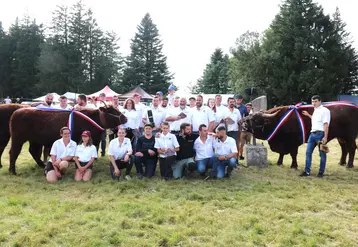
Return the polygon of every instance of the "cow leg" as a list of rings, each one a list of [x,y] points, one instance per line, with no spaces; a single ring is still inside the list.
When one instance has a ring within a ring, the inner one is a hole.
[[[9,141],[10,137],[11,136],[1,136],[0,139],[0,168],[2,168],[1,158],[4,150],[5,150],[6,147]]]
[[[45,166],[44,162],[41,160],[42,146],[41,144],[37,144],[37,143],[30,142],[29,151],[33,158],[35,160],[39,167],[44,168]]]
[[[339,163],[339,165],[343,166],[346,165],[346,160],[348,152],[347,149],[347,145],[346,141],[340,138],[337,138],[340,146],[341,148],[341,157]]]
[[[352,168],[354,167],[353,163],[356,151],[357,146],[355,142],[355,139],[348,141],[347,142],[347,146],[349,154],[348,165],[347,163],[347,168]]]
[[[280,153],[279,156],[279,158],[277,162],[277,165],[280,166],[283,164],[284,154]]]
[[[46,163],[50,154],[50,151],[51,147],[44,146],[43,149],[43,162]]]
[[[295,150],[290,152],[290,153],[292,160],[291,167],[292,169],[296,169],[298,168],[297,157],[298,149]]]
[[[16,175],[16,165],[15,167],[16,161],[21,151],[22,147],[25,141],[19,140],[20,138],[17,139],[17,138],[12,137],[11,143],[11,147],[9,152],[10,156],[10,161],[9,172],[13,174],[14,175]]]

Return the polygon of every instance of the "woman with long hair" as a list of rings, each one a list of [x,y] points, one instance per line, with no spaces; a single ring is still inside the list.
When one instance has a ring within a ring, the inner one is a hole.
[[[91,179],[92,175],[93,163],[98,156],[97,155],[97,150],[95,146],[96,145],[93,145],[91,136],[91,132],[86,130],[87,131],[83,131],[82,135],[82,139],[76,149],[76,152],[74,157],[76,166],[75,180],[78,181],[88,181]]]
[[[138,118],[138,113],[135,108],[135,104],[133,99],[130,98],[125,101],[122,113],[127,117],[127,122],[119,127],[126,129],[127,136],[125,136],[131,140],[132,148],[134,151],[135,147],[137,138],[139,131],[140,122],[141,118]]]

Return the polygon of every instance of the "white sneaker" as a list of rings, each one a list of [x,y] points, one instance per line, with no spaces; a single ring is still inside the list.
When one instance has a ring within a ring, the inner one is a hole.
[[[131,180],[131,179],[130,175],[126,175],[125,178],[127,180]]]

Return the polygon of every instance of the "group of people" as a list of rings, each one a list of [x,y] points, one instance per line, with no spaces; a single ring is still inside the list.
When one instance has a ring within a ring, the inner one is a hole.
[[[125,178],[129,180],[133,165],[135,165],[138,178],[154,176],[158,160],[161,178],[168,180],[172,178],[177,179],[181,178],[188,172],[196,171],[206,178],[218,178],[229,177],[234,167],[238,164],[238,159],[243,160],[243,148],[246,143],[250,142],[251,134],[244,130],[239,132],[239,120],[249,114],[252,110],[252,104],[242,104],[243,98],[240,94],[228,98],[226,107],[222,103],[222,96],[218,95],[208,100],[204,107],[202,95],[189,98],[189,105],[186,98],[175,95],[175,88],[171,85],[168,89],[168,96],[164,97],[161,91],[157,92],[149,106],[143,105],[140,94],[134,94],[132,98],[127,99],[121,108],[117,95],[112,98],[112,105],[124,114],[127,118],[127,122],[114,129],[103,132],[101,143],[101,155],[106,156],[106,136],[109,135],[109,141],[108,154],[110,162],[110,172],[113,179],[121,177],[121,170],[125,169]],[[68,165],[68,161],[74,158],[77,167],[75,180],[90,180],[92,173],[93,162],[97,157],[97,151],[92,144],[91,133],[86,130],[82,135],[82,141],[78,146],[70,140],[68,134],[69,130],[64,127],[61,131],[62,138],[54,143],[51,152],[51,158],[45,170],[48,181],[57,181]],[[74,109],[79,110],[100,107],[106,97],[103,93],[98,99],[98,104],[90,103],[85,95],[79,95]],[[32,106],[40,108],[52,106],[53,95],[47,94],[45,102],[35,102]],[[61,109],[70,109],[65,97],[60,97],[60,103],[57,107]],[[210,174],[207,169],[211,169]]]

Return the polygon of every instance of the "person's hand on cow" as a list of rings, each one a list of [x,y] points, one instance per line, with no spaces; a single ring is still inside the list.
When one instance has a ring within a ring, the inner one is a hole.
[[[139,157],[143,157],[144,156],[142,152],[137,152],[136,151],[135,156]]]
[[[304,116],[311,117],[311,115],[306,111],[302,111],[302,113]]]
[[[149,149],[148,148],[148,153],[150,156],[154,156],[155,154],[155,152],[153,150]]]

